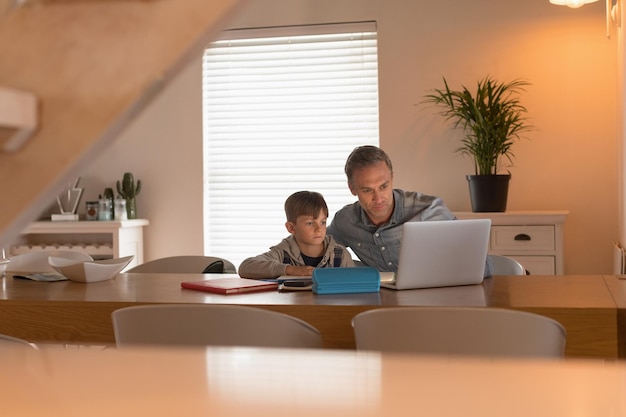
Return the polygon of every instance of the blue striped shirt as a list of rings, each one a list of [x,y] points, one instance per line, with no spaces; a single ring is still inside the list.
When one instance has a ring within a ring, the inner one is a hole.
[[[331,224],[327,229],[327,234],[332,235],[337,242],[351,249],[365,265],[374,267],[381,271],[397,271],[403,223],[411,221],[446,220],[452,220],[456,218],[440,198],[415,192],[393,189],[394,210],[389,222],[378,227],[372,223],[358,202],[345,206],[336,213]]]

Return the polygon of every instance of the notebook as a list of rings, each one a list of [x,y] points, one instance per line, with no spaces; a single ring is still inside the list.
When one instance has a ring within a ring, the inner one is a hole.
[[[394,289],[398,290],[480,284],[483,280],[488,249],[491,219],[469,219],[461,220],[406,222],[403,226],[398,269],[390,281],[388,275],[381,280],[381,287]]]
[[[277,290],[279,284],[276,282],[271,282],[248,279],[237,277],[225,277],[223,278],[219,278],[200,281],[186,282],[181,282],[181,288],[224,294],[248,293],[251,292]]]

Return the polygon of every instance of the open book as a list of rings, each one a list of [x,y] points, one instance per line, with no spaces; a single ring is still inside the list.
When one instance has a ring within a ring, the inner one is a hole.
[[[36,281],[50,282],[63,281],[67,281],[68,278],[56,272],[44,272],[42,273],[15,274],[12,276],[16,279],[26,279]]]

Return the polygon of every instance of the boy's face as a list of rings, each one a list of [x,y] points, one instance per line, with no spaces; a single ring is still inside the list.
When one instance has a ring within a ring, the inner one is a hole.
[[[306,245],[313,246],[322,245],[326,234],[326,229],[327,217],[321,209],[316,218],[304,215],[298,216],[295,223],[289,221],[285,224],[289,232],[293,235],[299,245]]]

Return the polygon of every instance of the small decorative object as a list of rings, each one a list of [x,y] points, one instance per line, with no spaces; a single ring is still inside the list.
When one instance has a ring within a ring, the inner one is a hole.
[[[127,220],[128,216],[127,217],[126,200],[124,199],[118,195],[119,196],[115,199],[114,212],[114,216],[115,220]]]
[[[60,212],[60,214],[52,214],[51,220],[56,221],[74,221],[78,220],[78,214],[76,214],[76,210],[81,199],[83,191],[83,189],[77,187],[80,177],[73,183],[69,183],[66,189],[61,194],[57,195],[57,201]]]
[[[98,220],[103,221],[108,221],[112,220],[112,202],[108,198],[104,198],[100,194],[99,199],[98,216]]]
[[[114,195],[113,189],[111,188],[105,188],[103,195],[103,197],[109,200],[112,208],[111,218],[114,218],[115,214]]]
[[[126,200],[127,219],[137,219],[136,202],[136,197],[139,193],[141,189],[141,180],[137,180],[136,185],[135,184],[134,178],[132,173],[128,172],[124,174],[122,183],[118,180],[116,183],[118,193]]]
[[[97,201],[87,201],[86,204],[86,220],[92,221],[94,220],[98,220],[98,214],[99,202]]]
[[[527,124],[525,114],[528,110],[521,104],[517,96],[529,83],[519,78],[504,84],[488,76],[478,81],[476,90],[473,94],[464,85],[461,90],[451,90],[444,76],[444,89],[434,89],[432,93],[425,96],[425,101],[444,108],[440,113],[447,120],[452,122],[453,128],[461,127],[465,134],[457,151],[474,159],[475,175],[467,175],[473,212],[502,212],[506,210],[506,206],[510,174],[499,174],[504,156],[511,163],[513,158],[512,145],[520,138],[521,134],[533,128]]]

